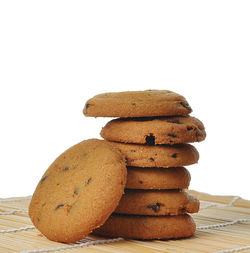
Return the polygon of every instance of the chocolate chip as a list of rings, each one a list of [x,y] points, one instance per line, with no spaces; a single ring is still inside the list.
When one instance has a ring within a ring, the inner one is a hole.
[[[136,103],[132,103],[133,106],[136,106]]]
[[[78,195],[79,191],[79,188],[77,186],[74,191],[74,195]]]
[[[183,124],[178,120],[177,120],[168,121],[171,123],[180,124]]]
[[[178,137],[174,134],[171,133],[167,135],[170,137],[174,138]]]
[[[147,208],[151,209],[156,213],[158,213],[160,209],[160,205],[161,206],[163,205],[157,202],[156,204],[152,205],[148,205]]]
[[[143,184],[143,181],[139,180],[139,183],[142,184]]]
[[[152,157],[148,159],[153,162],[155,161],[154,158],[153,159]]]
[[[155,136],[153,136],[153,134],[148,135],[150,136],[146,136],[145,140],[147,145],[155,145]]]
[[[67,167],[65,167],[64,170],[67,171],[70,169]]]
[[[87,185],[91,183],[92,179],[91,177],[87,180],[86,185]]]
[[[86,104],[85,106],[86,110],[91,106],[90,104]]]
[[[177,153],[175,153],[173,154],[172,155],[173,158],[177,158]]]
[[[180,103],[182,106],[190,111],[191,111],[191,108],[187,103],[181,102]]]
[[[188,131],[193,130],[193,127],[187,127],[187,129]]]
[[[196,128],[196,133],[195,134],[198,141],[199,134],[200,135],[197,129]]]
[[[44,176],[40,181],[41,185],[48,177],[48,176]]]
[[[88,153],[84,153],[82,156],[82,158],[86,158],[88,155]]]
[[[58,209],[63,207],[65,204],[58,204],[60,205],[56,206],[55,210],[59,210]]]

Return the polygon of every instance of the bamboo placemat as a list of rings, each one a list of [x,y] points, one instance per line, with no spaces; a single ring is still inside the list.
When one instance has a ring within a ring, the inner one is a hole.
[[[194,191],[188,191],[197,197],[201,200],[201,211],[197,214],[193,215],[197,225],[197,231],[193,237],[187,239],[171,240],[155,240],[151,241],[125,240],[121,238],[110,240],[106,238],[90,236],[80,242],[73,244],[68,244],[58,243],[50,241],[40,234],[40,232],[34,228],[27,214],[30,197],[2,199],[0,199],[0,253],[16,252],[21,253],[56,252],[69,253],[90,252],[94,253],[99,252],[111,252],[122,253],[129,252],[133,253],[164,252],[180,252],[184,253],[219,252],[227,253],[234,252],[250,252],[250,201],[244,200],[239,197],[229,196],[214,196]]]

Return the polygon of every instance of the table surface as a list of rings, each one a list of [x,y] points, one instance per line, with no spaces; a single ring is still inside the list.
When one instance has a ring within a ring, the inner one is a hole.
[[[197,226],[197,230],[194,236],[188,239],[168,240],[153,240],[147,241],[118,239],[118,241],[105,241],[109,238],[89,236],[80,242],[73,244],[67,244],[50,241],[41,234],[38,230],[34,228],[27,214],[27,210],[30,200],[30,196],[26,197],[4,199],[0,199],[0,253],[15,252],[35,253],[38,252],[58,252],[59,248],[61,252],[66,253],[89,252],[112,252],[123,253],[128,252],[137,253],[141,252],[145,253],[152,252],[190,252],[194,253],[203,252],[250,252],[250,201],[233,196],[215,196],[194,191],[188,191],[193,195],[197,197],[201,202],[201,208],[199,213],[192,215],[196,222]]]

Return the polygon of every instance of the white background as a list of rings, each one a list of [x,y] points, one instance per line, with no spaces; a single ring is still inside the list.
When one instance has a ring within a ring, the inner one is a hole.
[[[109,91],[157,89],[169,89],[184,95],[194,110],[192,114],[204,122],[207,132],[207,140],[196,145],[200,153],[200,160],[198,165],[188,167],[193,176],[190,188],[213,194],[224,194],[239,195],[250,200],[250,159],[249,139],[250,135],[249,122],[250,46],[250,1],[185,1],[139,1],[135,0],[117,1],[50,1],[9,1],[0,2],[0,138],[0,197],[31,195],[39,179],[47,168],[59,154],[72,145],[88,138],[99,137],[100,130],[109,119],[83,117],[82,111],[85,101],[96,94]]]

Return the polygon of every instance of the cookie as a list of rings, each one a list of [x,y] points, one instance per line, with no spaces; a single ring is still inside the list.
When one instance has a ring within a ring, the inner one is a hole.
[[[199,158],[199,154],[196,148],[189,144],[165,145],[157,145],[153,146],[149,145],[129,144],[120,143],[114,142],[109,142],[114,145],[125,155],[127,162],[127,166],[144,167],[176,167],[190,165],[198,162]]]
[[[121,214],[147,215],[178,215],[188,213],[195,213],[199,211],[199,200],[194,197],[183,191],[174,190],[170,191],[164,190],[157,190],[153,191],[147,190],[126,190],[114,212]]]
[[[120,237],[130,239],[170,239],[186,237],[190,237],[195,233],[196,227],[195,223],[191,216],[187,214],[182,215],[174,216],[156,216],[152,217],[148,216],[140,216],[114,215],[110,216],[104,225],[94,231],[93,234],[98,235],[109,237]]]
[[[135,91],[119,92],[105,93],[97,95],[87,101],[83,110],[84,116],[101,117],[146,117],[159,116],[182,115],[188,115],[192,110],[188,103],[184,97],[178,94],[171,91],[165,90],[147,90],[145,91]]]
[[[126,188],[131,189],[187,189],[189,185],[191,179],[191,175],[187,169],[183,167],[179,167],[173,168],[174,167],[166,168],[147,168],[131,167],[127,167],[127,179]]]
[[[31,201],[29,208],[29,215],[36,228],[50,240],[62,242],[74,242],[83,238],[89,234],[93,229],[103,224],[116,207],[123,193],[126,181],[126,169],[125,160],[119,150],[105,141],[94,139],[84,141],[70,148],[58,157],[47,170],[38,184]]]
[[[205,131],[204,126],[201,121],[194,117],[189,116],[183,117],[172,117],[150,118],[119,119],[115,119],[108,122],[101,132],[101,136],[105,139],[111,141],[115,141],[125,143],[136,143],[153,145],[156,144],[171,144],[182,143],[199,142],[205,139],[206,135]]]

